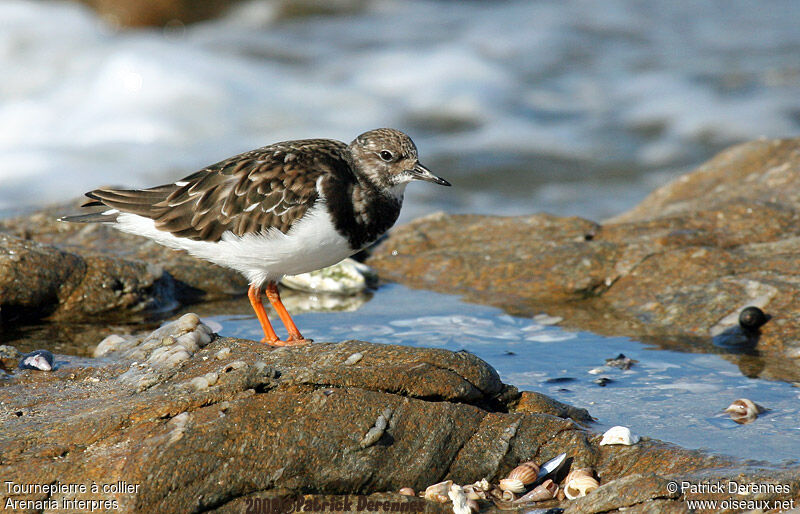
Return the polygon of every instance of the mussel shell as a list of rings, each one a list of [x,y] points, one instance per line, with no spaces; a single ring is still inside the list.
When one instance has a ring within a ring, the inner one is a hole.
[[[18,368],[21,369],[29,369],[45,371],[52,371],[54,367],[54,356],[50,351],[41,349],[22,355],[19,361]]]
[[[537,480],[543,480],[549,477],[554,475],[561,467],[565,463],[567,456],[565,452],[546,462],[540,467]]]

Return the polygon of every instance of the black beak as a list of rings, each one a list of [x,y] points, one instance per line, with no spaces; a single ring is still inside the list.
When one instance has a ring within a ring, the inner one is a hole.
[[[452,186],[449,182],[431,173],[432,172],[419,163],[418,163],[411,169],[406,171],[410,174],[416,179],[435,183],[440,185],[447,186]]]

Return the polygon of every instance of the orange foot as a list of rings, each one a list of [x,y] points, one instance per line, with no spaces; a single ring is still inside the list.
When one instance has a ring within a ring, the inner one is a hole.
[[[300,346],[311,343],[314,341],[310,339],[294,339],[290,337],[285,341],[277,339],[275,340],[270,340],[266,337],[261,340],[261,342],[273,346],[277,347],[288,346]]]
[[[268,282],[266,289],[266,295],[275,310],[286,328],[288,332],[289,336],[285,341],[279,339],[270,323],[262,302],[262,292],[260,288],[253,285],[249,286],[248,295],[249,299],[252,306],[260,323],[265,336],[260,342],[275,346],[297,346],[311,343],[313,340],[304,338],[294,323],[284,305],[282,304],[276,282]]]

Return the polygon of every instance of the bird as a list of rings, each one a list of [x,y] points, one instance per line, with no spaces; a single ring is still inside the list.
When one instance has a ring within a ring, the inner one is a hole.
[[[406,187],[410,182],[419,180],[450,187],[449,181],[435,175],[419,161],[417,147],[409,136],[397,129],[379,128],[362,133],[348,144],[334,139],[308,139],[279,142],[237,155],[206,167],[172,183],[144,189],[99,188],[85,193],[88,200],[80,207],[106,210],[63,217],[58,221],[108,224],[124,232],[146,237],[157,243],[240,272],[249,281],[248,298],[264,333],[262,342],[275,346],[290,346],[311,343],[304,338],[281,301],[277,283],[283,276],[304,273],[332,265],[374,243],[396,222],[400,212]],[[288,332],[286,340],[279,339],[262,304],[265,295]]]

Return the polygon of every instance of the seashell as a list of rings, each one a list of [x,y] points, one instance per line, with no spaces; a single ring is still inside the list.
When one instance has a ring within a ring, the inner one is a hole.
[[[369,285],[377,280],[377,275],[371,268],[351,258],[347,258],[336,264],[316,271],[290,276],[286,276],[281,280],[281,284],[292,289],[314,293],[331,293],[343,295],[350,295],[358,293],[367,289]]]
[[[452,501],[454,514],[472,514],[472,511],[468,505],[468,500],[461,486],[454,484],[449,488],[448,495]]]
[[[480,489],[481,491],[486,492],[490,491],[492,488],[491,484],[490,484],[486,478],[484,478],[479,481],[474,483],[473,486]]]
[[[473,484],[463,486],[463,489],[468,498],[468,499],[477,500],[486,499],[487,494],[492,488],[490,483],[484,478],[480,481],[478,481]]]
[[[517,496],[514,492],[510,491],[506,491],[496,487],[487,493],[488,499],[502,501],[506,502],[515,500]]]
[[[470,509],[472,513],[477,513],[480,511],[480,507],[477,501],[473,499],[468,499],[467,501],[467,505]]]
[[[631,445],[635,444],[641,440],[639,436],[632,434],[631,430],[627,427],[621,426],[614,426],[606,431],[603,435],[600,444],[601,446],[606,445]]]
[[[571,470],[565,479],[565,483],[571,480],[578,477],[592,477],[594,476],[592,468],[578,468]]]
[[[344,365],[352,365],[357,363],[363,358],[363,354],[359,353],[361,352],[357,352],[352,354],[344,361]]]
[[[611,367],[616,367],[623,370],[627,370],[631,368],[633,364],[638,363],[638,361],[625,356],[624,354],[620,353],[618,356],[612,359],[606,359],[605,365]]]
[[[448,495],[450,488],[453,484],[453,480],[447,480],[427,487],[424,494],[425,499],[441,503],[447,503],[450,501]]]
[[[509,501],[507,502],[513,501],[517,498],[516,494],[512,491],[502,491],[502,493],[499,497],[504,501]]]
[[[739,315],[739,326],[745,331],[756,331],[770,319],[760,308],[753,306],[748,306],[741,311]]]
[[[52,371],[54,364],[54,357],[52,353],[47,350],[40,349],[23,355],[21,357],[18,365],[19,369],[29,369],[45,371]]]
[[[523,496],[514,501],[517,503],[525,503],[543,501],[551,499],[555,497],[559,489],[558,486],[552,479],[548,479]]]
[[[415,494],[415,490],[409,487],[402,487],[398,492],[399,494],[409,496],[415,496],[416,492]]]
[[[539,468],[538,464],[532,461],[528,461],[521,464],[515,468],[508,474],[507,479],[519,479],[526,486],[535,482],[538,478]]]
[[[613,380],[607,377],[600,377],[592,381],[594,383],[601,387],[605,387],[608,384],[613,382]]]
[[[589,468],[580,468],[570,472],[565,481],[565,485],[563,490],[566,497],[571,500],[584,496],[588,494],[599,487],[599,482],[593,476],[593,471]]]
[[[464,492],[468,499],[475,500],[485,499],[485,492],[477,489],[472,485],[464,485],[463,488]]]
[[[515,478],[508,478],[499,480],[499,488],[503,491],[509,491],[515,493],[520,493],[526,490],[525,485],[521,479]]]
[[[757,418],[759,414],[764,412],[764,408],[748,399],[743,398],[736,400],[728,407],[725,410],[736,423],[743,424],[751,422]]]
[[[559,470],[566,460],[567,455],[565,452],[546,462],[541,466],[539,471],[537,480],[543,480],[548,477],[553,475]]]

